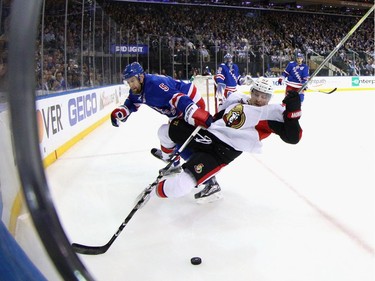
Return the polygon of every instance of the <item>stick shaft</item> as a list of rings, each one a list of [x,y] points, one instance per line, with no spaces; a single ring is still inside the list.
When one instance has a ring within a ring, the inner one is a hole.
[[[150,185],[145,193],[128,215],[122,223],[116,232],[106,244],[101,246],[89,246],[81,244],[75,243],[72,244],[73,249],[78,253],[82,254],[91,255],[96,255],[105,253],[110,247],[120,234],[124,228],[136,212],[138,211],[139,207],[144,201],[146,197],[153,189],[157,185],[158,181],[163,177],[160,173],[156,180]],[[168,169],[172,165],[174,161],[186,147],[195,136],[202,127],[196,127],[189,137],[182,145],[174,155],[168,164],[164,169]]]
[[[375,8],[375,3],[367,12],[357,23],[347,34],[338,44],[334,49],[323,61],[313,73],[309,78],[307,82],[299,89],[298,93],[301,93],[305,88],[306,90],[307,85],[319,72],[324,66],[334,55],[341,47],[352,35],[369,15],[373,12]]]

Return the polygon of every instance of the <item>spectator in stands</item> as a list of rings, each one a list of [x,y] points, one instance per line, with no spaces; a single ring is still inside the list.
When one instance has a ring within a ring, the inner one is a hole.
[[[61,71],[57,71],[55,75],[56,79],[60,86],[58,90],[66,90],[67,88],[66,82],[63,76],[63,73]]]
[[[307,53],[308,48],[323,56],[328,55],[340,41],[347,32],[347,27],[352,26],[357,22],[357,18],[332,15],[301,13],[296,18],[294,13],[279,11],[270,11],[260,10],[252,14],[248,10],[211,7],[175,5],[141,4],[120,2],[106,3],[98,1],[103,6],[105,13],[104,21],[109,21],[108,15],[115,21],[121,24],[121,31],[131,31],[128,37],[123,37],[122,41],[130,44],[147,43],[150,35],[160,34],[162,36],[152,39],[152,48],[158,51],[160,45],[163,52],[175,42],[179,57],[184,63],[186,58],[181,56],[187,48],[189,62],[193,68],[198,67],[190,62],[197,62],[198,47],[205,45],[210,55],[207,59],[212,59],[216,53],[222,56],[227,52],[241,56],[241,63],[246,63],[246,59],[250,59],[249,68],[253,74],[260,72],[258,76],[264,75],[262,65],[270,58],[271,63],[275,66],[283,68],[291,59],[290,55],[297,50]],[[43,58],[48,56],[52,57],[53,66],[49,66],[50,58],[46,67],[53,71],[65,71],[56,65],[64,66],[64,52],[67,51],[67,57],[75,61],[68,70],[73,70],[74,64],[78,65],[78,70],[82,68],[81,53],[81,41],[84,40],[84,52],[87,50],[90,37],[86,31],[82,39],[80,29],[82,17],[80,4],[73,1],[69,2],[67,38],[65,39],[63,26],[58,17],[65,8],[65,0],[46,1],[46,14],[44,26],[44,54],[38,54],[38,72],[42,68],[40,62]],[[348,47],[357,51],[359,55],[356,62],[361,75],[374,75],[374,68],[366,60],[366,54],[374,54],[374,22],[368,18],[348,40]],[[106,37],[116,33],[103,32],[100,25],[96,27],[95,51],[110,50],[108,45],[112,38]],[[348,67],[348,61],[343,50],[341,61],[338,54],[332,58],[338,62],[338,67],[346,71]],[[83,74],[74,70],[76,75],[83,75],[83,82],[89,85],[89,73]],[[81,86],[81,80],[79,76],[73,84]],[[222,5],[226,2],[237,6],[237,2],[224,1],[217,4]],[[291,30],[298,30],[298,35],[292,33]],[[129,19],[125,22],[121,21],[125,16]],[[192,17],[183,16],[188,12]],[[162,60],[166,65],[170,61]],[[107,73],[102,73],[109,80]],[[154,64],[152,68],[159,70]],[[215,19],[223,19],[219,22]],[[39,49],[43,44],[39,43]],[[0,38],[5,36],[1,33]],[[3,27],[7,26],[5,21]]]
[[[367,72],[368,70],[369,75],[375,75],[375,65],[374,58],[368,58],[366,66],[365,65]]]

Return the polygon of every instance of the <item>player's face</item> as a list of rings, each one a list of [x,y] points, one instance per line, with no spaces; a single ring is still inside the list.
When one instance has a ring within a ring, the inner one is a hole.
[[[296,59],[299,66],[300,65],[301,65],[303,61],[303,58],[300,57]]]
[[[134,94],[140,94],[142,90],[142,86],[141,82],[143,81],[143,76],[142,74],[139,78],[135,76],[132,77],[126,80],[127,83]]]
[[[250,100],[249,98],[248,102],[249,104],[255,106],[262,106],[267,105],[270,99],[270,95],[259,91],[252,88]]]

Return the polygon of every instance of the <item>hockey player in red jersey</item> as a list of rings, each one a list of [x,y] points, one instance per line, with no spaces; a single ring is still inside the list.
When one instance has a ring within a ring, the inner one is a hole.
[[[201,129],[187,147],[193,151],[192,155],[183,166],[183,172],[173,177],[165,178],[159,181],[151,196],[156,195],[161,198],[174,198],[186,195],[195,187],[211,178],[243,152],[260,153],[262,145],[261,141],[273,133],[279,135],[284,142],[291,144],[297,144],[302,137],[302,130],[299,124],[299,119],[301,115],[301,102],[297,92],[289,92],[282,102],[286,105],[276,104],[268,104],[273,93],[273,86],[271,80],[261,77],[254,84],[251,90],[251,96],[237,93],[231,94],[223,105],[224,109],[215,116],[216,121],[211,124],[206,130]],[[182,144],[196,128],[181,120],[176,120],[162,128],[168,132],[166,139],[161,139],[161,142]],[[211,185],[194,195],[198,202],[211,202],[222,198],[219,186]]]

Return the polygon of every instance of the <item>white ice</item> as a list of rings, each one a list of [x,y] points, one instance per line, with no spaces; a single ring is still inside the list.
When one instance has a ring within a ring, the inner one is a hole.
[[[243,154],[218,174],[217,178],[222,188],[224,199],[211,204],[197,205],[193,198],[194,191],[188,196],[176,200],[154,198],[136,213],[110,248],[105,254],[94,256],[80,255],[81,260],[96,279],[102,281],[120,280],[145,281],[374,281],[374,199],[375,95],[371,92],[337,92],[331,95],[312,93],[306,95],[301,123],[304,130],[301,142],[296,145],[285,144],[275,135],[264,140],[263,153],[257,155]],[[150,154],[150,148],[159,146],[156,129],[168,119],[144,106],[119,128],[112,127],[109,121],[78,143],[46,170],[52,196],[62,224],[71,242],[97,246],[106,244],[132,209],[138,194],[158,177],[158,170],[166,166]],[[199,256],[203,261],[201,265],[189,264],[192,256]],[[281,95],[275,95],[274,102],[281,100]]]

